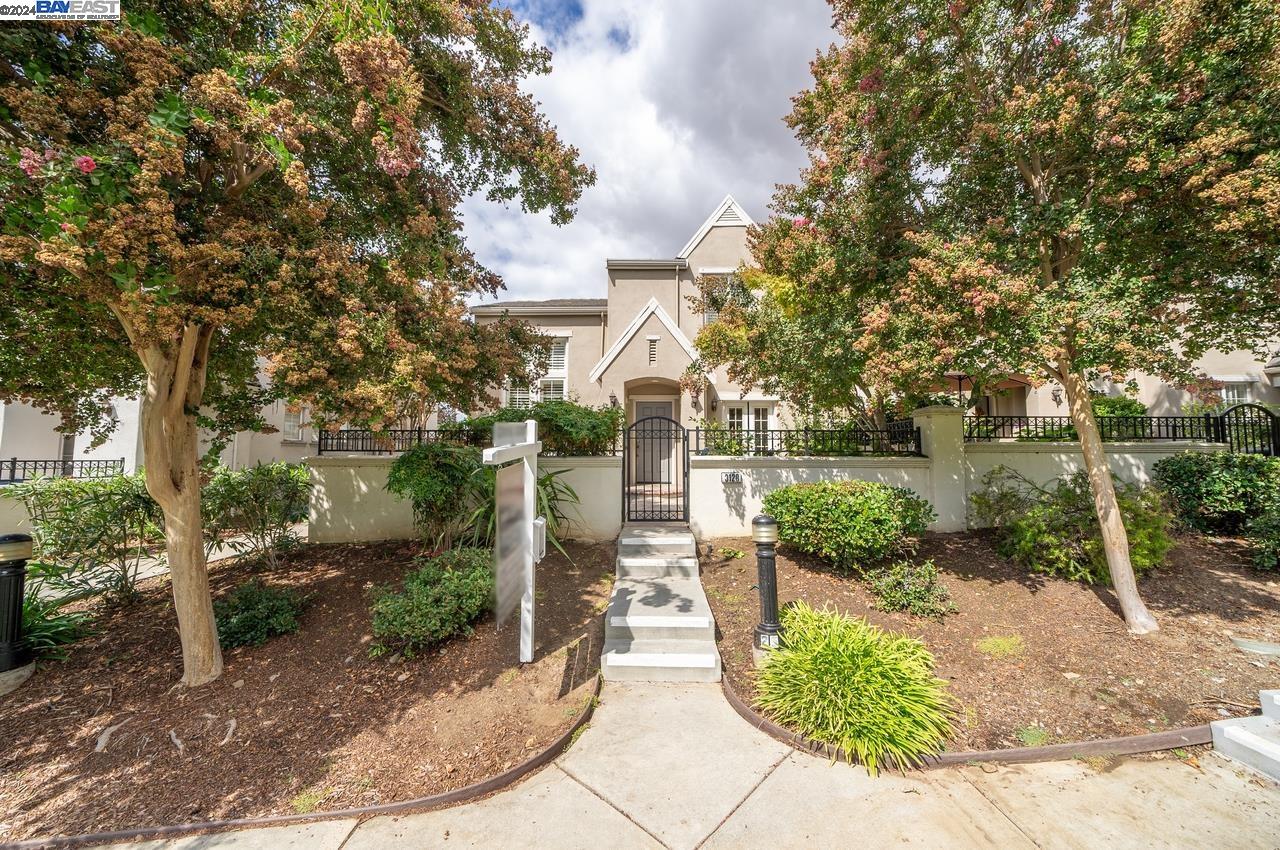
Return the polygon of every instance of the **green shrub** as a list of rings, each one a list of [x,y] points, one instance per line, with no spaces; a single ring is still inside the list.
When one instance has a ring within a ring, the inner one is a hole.
[[[532,419],[538,422],[538,436],[545,454],[563,456],[589,456],[611,454],[623,422],[624,411],[620,408],[608,407],[594,408],[565,400],[549,400],[536,403],[530,408],[502,408],[488,415],[469,418],[460,422],[441,424],[441,430],[454,435],[460,440],[474,446],[483,446],[491,444],[493,425],[497,422],[521,422]]]
[[[494,545],[496,534],[496,466],[480,466],[472,475],[469,503],[476,505],[466,522],[466,529],[461,536],[461,543],[474,548],[488,548]],[[575,490],[561,478],[565,470],[544,471],[540,467],[535,492],[537,514],[546,519],[547,542],[567,558],[569,557],[561,542],[561,535],[567,521],[566,506],[579,504],[579,498]]]
[[[219,544],[226,545],[239,555],[254,559],[261,559],[272,569],[277,565],[277,553],[299,543],[291,528],[307,518],[310,483],[305,465],[277,462],[257,465],[234,471],[224,467],[218,468],[202,489],[201,497],[207,550],[211,550]]]
[[[1058,479],[1042,488],[1012,470],[997,466],[983,480],[984,489],[971,498],[976,518],[999,530],[998,552],[1033,571],[1095,584],[1110,584],[1110,576],[1088,479],[1084,472]],[[1128,535],[1132,567],[1139,576],[1160,565],[1174,542],[1168,532],[1173,519],[1158,490],[1115,481],[1116,496]]]
[[[104,592],[117,599],[133,597],[140,560],[147,554],[146,544],[155,538],[163,522],[160,509],[147,492],[142,473],[90,479],[41,478],[5,487],[5,497],[22,502],[31,520],[34,553],[30,573],[33,585],[43,585],[42,595],[63,600]]]
[[[1270,570],[1280,569],[1280,504],[1273,506],[1261,515],[1250,521],[1246,528],[1246,537],[1250,540],[1254,565],[1259,569]]]
[[[304,606],[304,600],[295,592],[289,589],[269,586],[255,579],[238,586],[224,597],[214,601],[215,618],[220,642],[224,648],[261,645],[272,637],[296,632],[300,627],[299,618]]]
[[[826,481],[813,483],[789,485],[770,492],[764,497],[764,509],[778,520],[780,541],[807,553],[824,558],[844,569],[870,565],[910,548],[935,515],[929,503],[908,489],[862,481]]]
[[[386,490],[411,502],[416,527],[425,539],[434,546],[449,545],[453,536],[465,528],[474,507],[469,498],[476,470],[482,469],[480,451],[470,446],[459,446],[442,443],[427,443],[414,446],[395,459],[390,468]]]
[[[381,588],[375,590],[372,608],[372,627],[376,642],[371,653],[375,656],[394,651],[408,656],[459,633],[471,634],[470,624],[491,608],[494,586],[491,550],[476,548],[461,548],[445,552],[438,556],[420,561],[421,566],[406,576],[401,589]]]
[[[947,587],[940,581],[937,567],[931,559],[918,564],[907,561],[901,561],[882,567],[876,567],[867,571],[866,578],[871,591],[878,598],[877,606],[884,611],[905,611],[915,616],[939,619],[956,610]]]
[[[36,659],[45,658],[64,659],[67,653],[64,647],[80,639],[87,631],[88,614],[84,612],[70,612],[62,610],[63,601],[43,599],[29,592],[24,595],[22,612],[23,622],[23,636]]]
[[[751,437],[746,431],[730,429],[726,424],[712,420],[703,419],[697,423],[701,443],[699,454],[718,456],[745,456],[752,448]]]
[[[1154,481],[1165,493],[1181,524],[1190,529],[1213,534],[1239,534],[1250,520],[1260,516],[1271,505],[1280,504],[1280,458],[1225,452],[1210,453],[1184,452],[1158,461],[1153,468]]]
[[[933,675],[934,660],[921,641],[881,631],[862,620],[848,618],[835,611],[816,611],[801,601],[783,611],[781,619],[784,628],[780,647],[770,652],[757,678],[756,703],[779,723],[814,740],[834,745],[862,763],[873,775],[887,762],[900,767],[920,763],[925,757],[938,751],[950,732],[951,703],[943,682]]]
[[[1147,416],[1147,408],[1143,403],[1132,397],[1123,395],[1119,396],[1109,396],[1099,395],[1092,398],[1091,405],[1095,417],[1108,416]]]

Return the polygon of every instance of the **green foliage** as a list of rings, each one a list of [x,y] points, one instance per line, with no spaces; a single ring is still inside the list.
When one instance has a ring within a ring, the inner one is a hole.
[[[1092,400],[1091,405],[1095,416],[1147,416],[1147,407],[1137,399],[1127,395],[1115,396],[1096,395]]]
[[[877,606],[884,611],[904,611],[915,616],[939,619],[956,610],[947,587],[940,581],[938,569],[931,559],[918,564],[907,561],[900,561],[885,566],[869,568],[865,573],[869,587],[877,598]]]
[[[764,510],[778,520],[780,541],[807,553],[827,559],[843,569],[870,565],[911,547],[916,537],[923,533],[935,515],[929,503],[908,489],[871,482],[851,480],[788,485],[768,493],[764,499]]]
[[[237,586],[223,598],[214,601],[214,609],[220,643],[224,648],[261,645],[272,637],[296,632],[300,627],[299,618],[305,605],[304,601],[294,590],[266,585],[256,579]]]
[[[1254,565],[1259,569],[1268,570],[1280,570],[1280,504],[1275,504],[1259,516],[1251,520],[1246,527],[1245,533],[1252,546],[1252,556]]]
[[[275,462],[234,471],[220,466],[201,490],[201,498],[206,548],[210,550],[219,543],[229,546],[240,555],[253,559],[261,559],[271,568],[277,567],[277,553],[298,544],[298,539],[291,528],[307,518],[310,483],[305,465]]]
[[[971,498],[976,519],[999,530],[998,552],[1033,571],[1094,584],[1110,584],[1111,580],[1088,478],[1083,472],[1058,479],[1042,488],[1013,470],[998,466],[983,478],[983,489]],[[1142,488],[1116,480],[1116,496],[1128,533],[1130,557],[1135,574],[1139,576],[1161,564],[1173,543],[1169,531],[1173,518],[1157,488]]]
[[[1212,453],[1184,452],[1158,461],[1153,468],[1153,480],[1163,489],[1179,521],[1188,528],[1212,534],[1239,534],[1251,520],[1260,516],[1269,505],[1280,504],[1280,458],[1225,452]]]
[[[979,651],[993,659],[999,660],[1020,656],[1025,650],[1025,642],[1021,636],[1016,634],[1005,636],[991,636],[983,638],[976,642],[975,646]]]
[[[421,566],[404,577],[402,589],[378,588],[373,593],[372,627],[376,642],[371,652],[376,656],[391,652],[399,652],[407,656],[460,633],[470,634],[472,622],[491,608],[494,589],[494,581],[491,550],[476,548],[459,548],[418,562]]]
[[[24,639],[32,651],[35,658],[52,658],[61,660],[66,657],[65,646],[78,640],[86,633],[89,614],[85,612],[73,612],[62,610],[63,601],[37,597],[35,593],[28,591],[24,597],[22,611]]]
[[[497,467],[480,465],[472,474],[468,499],[475,506],[466,521],[466,530],[461,537],[467,546],[480,548],[492,547],[496,538],[496,487]],[[546,519],[547,542],[568,559],[568,554],[562,545],[561,538],[567,519],[566,506],[579,504],[579,498],[576,492],[562,477],[567,470],[546,470],[540,467],[536,483],[535,500],[537,514]]]
[[[438,442],[417,445],[397,457],[390,467],[386,488],[390,492],[411,502],[415,524],[424,538],[434,546],[448,541],[465,527],[472,511],[469,499],[473,478],[481,467],[480,451],[470,446],[458,446]]]
[[[817,611],[800,601],[782,612],[783,633],[781,647],[770,652],[757,678],[756,703],[777,722],[812,739],[834,745],[866,766],[873,776],[885,764],[905,768],[938,751],[949,734],[952,704],[942,681],[933,676],[934,660],[921,641],[889,633],[831,610]]]
[[[40,478],[6,487],[4,497],[22,502],[31,520],[34,554],[29,574],[32,585],[45,585],[44,595],[67,599],[103,592],[118,601],[134,595],[140,561],[146,554],[146,544],[157,537],[163,516],[148,493],[141,473],[100,478]]]
[[[714,420],[702,419],[697,422],[702,444],[700,452],[707,455],[736,457],[748,454],[752,447],[751,436],[743,430],[732,430],[725,424]]]
[[[746,553],[742,550],[732,547],[720,547],[719,552],[725,559],[734,560],[744,558]]]
[[[487,445],[491,443],[493,425],[497,422],[522,422],[531,418],[538,422],[538,438],[543,444],[543,454],[562,456],[593,456],[611,454],[623,422],[624,411],[620,408],[607,407],[594,408],[566,400],[549,400],[536,403],[530,408],[502,408],[488,415],[469,418],[460,422],[442,424],[441,430],[458,435],[460,439],[472,445]]]

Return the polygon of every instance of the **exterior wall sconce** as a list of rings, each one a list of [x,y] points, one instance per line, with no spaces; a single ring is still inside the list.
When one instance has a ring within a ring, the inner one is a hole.
[[[712,412],[716,411],[718,407],[718,399],[716,396],[712,396],[710,400],[710,408]]]
[[[617,396],[615,392],[611,392],[609,396],[610,407],[616,408],[619,407],[619,401]]]

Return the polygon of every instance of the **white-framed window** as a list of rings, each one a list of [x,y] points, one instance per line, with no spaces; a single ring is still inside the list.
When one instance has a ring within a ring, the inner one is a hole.
[[[567,367],[567,347],[568,339],[564,337],[559,337],[553,341],[550,349],[548,365],[548,374],[562,376],[566,373]]]
[[[529,409],[533,403],[533,394],[528,386],[511,385],[507,387],[505,393],[506,397],[505,402],[505,406],[518,409]]]
[[[735,405],[730,406],[726,406],[726,424],[729,430],[734,431],[745,431],[746,413],[744,406]]]
[[[286,406],[283,417],[282,438],[288,441],[302,441],[304,437],[304,408]]]
[[[539,400],[545,401],[562,400],[566,398],[565,386],[566,382],[563,378],[547,378],[539,381]]]
[[[719,319],[721,305],[727,300],[737,293],[741,285],[736,274],[731,271],[715,271],[705,270],[702,274],[713,275],[725,278],[725,285],[718,295],[715,303],[707,303],[703,315],[703,326],[711,324]]]
[[[1250,390],[1251,386],[1250,382],[1244,382],[1234,381],[1225,383],[1219,392],[1224,405],[1228,406],[1236,404],[1246,403],[1250,401]]]

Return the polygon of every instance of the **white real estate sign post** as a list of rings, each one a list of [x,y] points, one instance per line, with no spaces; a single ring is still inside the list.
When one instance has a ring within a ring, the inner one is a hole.
[[[535,420],[520,423],[498,423],[494,424],[493,447],[483,450],[483,464],[497,466],[495,492],[496,508],[495,574],[497,623],[500,628],[519,604],[520,610],[520,663],[533,661],[535,566],[545,555],[545,519],[536,516],[537,457],[541,449]]]

